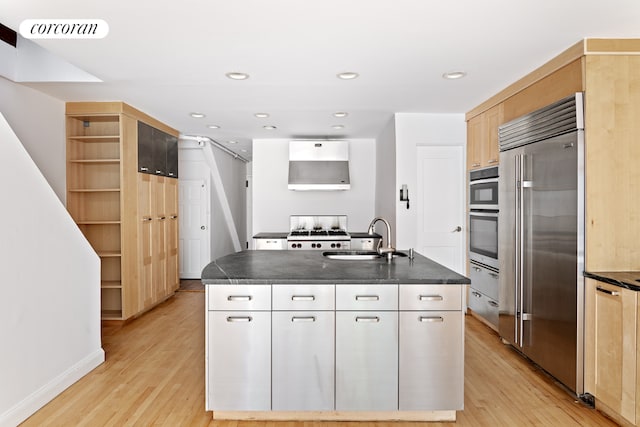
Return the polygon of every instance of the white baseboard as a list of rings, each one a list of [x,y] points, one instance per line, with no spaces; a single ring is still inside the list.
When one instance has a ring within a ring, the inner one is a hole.
[[[104,349],[100,348],[66,370],[5,412],[0,415],[0,427],[13,427],[18,425],[32,415],[66,389],[87,374],[105,361]]]

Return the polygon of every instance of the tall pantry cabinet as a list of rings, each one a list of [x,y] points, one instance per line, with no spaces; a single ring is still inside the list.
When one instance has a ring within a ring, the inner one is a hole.
[[[101,294],[103,319],[125,320],[143,312],[172,295],[179,285],[178,268],[178,210],[177,131],[122,102],[71,102],[66,104],[67,154],[67,209],[101,259]],[[154,164],[145,171],[140,159],[154,159]]]

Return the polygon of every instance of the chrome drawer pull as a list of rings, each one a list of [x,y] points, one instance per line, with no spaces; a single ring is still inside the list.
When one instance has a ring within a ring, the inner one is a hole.
[[[497,302],[490,300],[489,299],[488,304],[495,308],[498,308],[499,306],[499,304]]]
[[[481,298],[482,295],[478,292],[474,291],[472,291],[472,294],[474,297]]]
[[[617,291],[613,291],[597,286],[597,291],[613,296],[619,296],[620,294],[621,293]]]
[[[293,322],[315,322],[316,318],[313,316],[306,316],[304,317],[292,317],[291,320]]]
[[[231,295],[227,297],[228,302],[229,301],[250,301],[252,300],[252,296],[246,295],[247,296],[239,295]]]
[[[356,295],[355,298],[356,301],[377,301],[379,300],[379,296],[377,295]]]
[[[372,316],[362,317],[358,316],[355,320],[357,322],[379,322],[380,320],[380,318],[376,316]]]
[[[443,297],[439,295],[420,295],[419,298],[420,301],[442,301],[443,299]]]
[[[226,318],[227,322],[250,322],[252,321],[252,317],[248,316],[230,316]]]
[[[432,316],[420,316],[419,319],[420,322],[442,322],[444,321],[443,317],[437,316],[436,317]]]
[[[291,298],[292,301],[313,301],[315,300],[315,296],[313,295],[293,295]]]

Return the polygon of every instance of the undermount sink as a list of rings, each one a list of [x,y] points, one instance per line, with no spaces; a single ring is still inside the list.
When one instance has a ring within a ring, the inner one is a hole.
[[[387,256],[385,255],[381,255],[374,251],[360,251],[354,250],[350,251],[349,250],[345,251],[329,251],[323,252],[323,256],[324,256],[330,259],[343,260],[372,260],[384,258]],[[394,258],[399,257],[406,257],[407,254],[400,252],[394,252],[393,255]]]

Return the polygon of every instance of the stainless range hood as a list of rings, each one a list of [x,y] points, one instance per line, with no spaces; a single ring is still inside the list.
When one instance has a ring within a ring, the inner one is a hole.
[[[289,143],[289,174],[288,189],[301,191],[318,190],[350,190],[348,147],[348,141],[340,140],[296,140]]]

